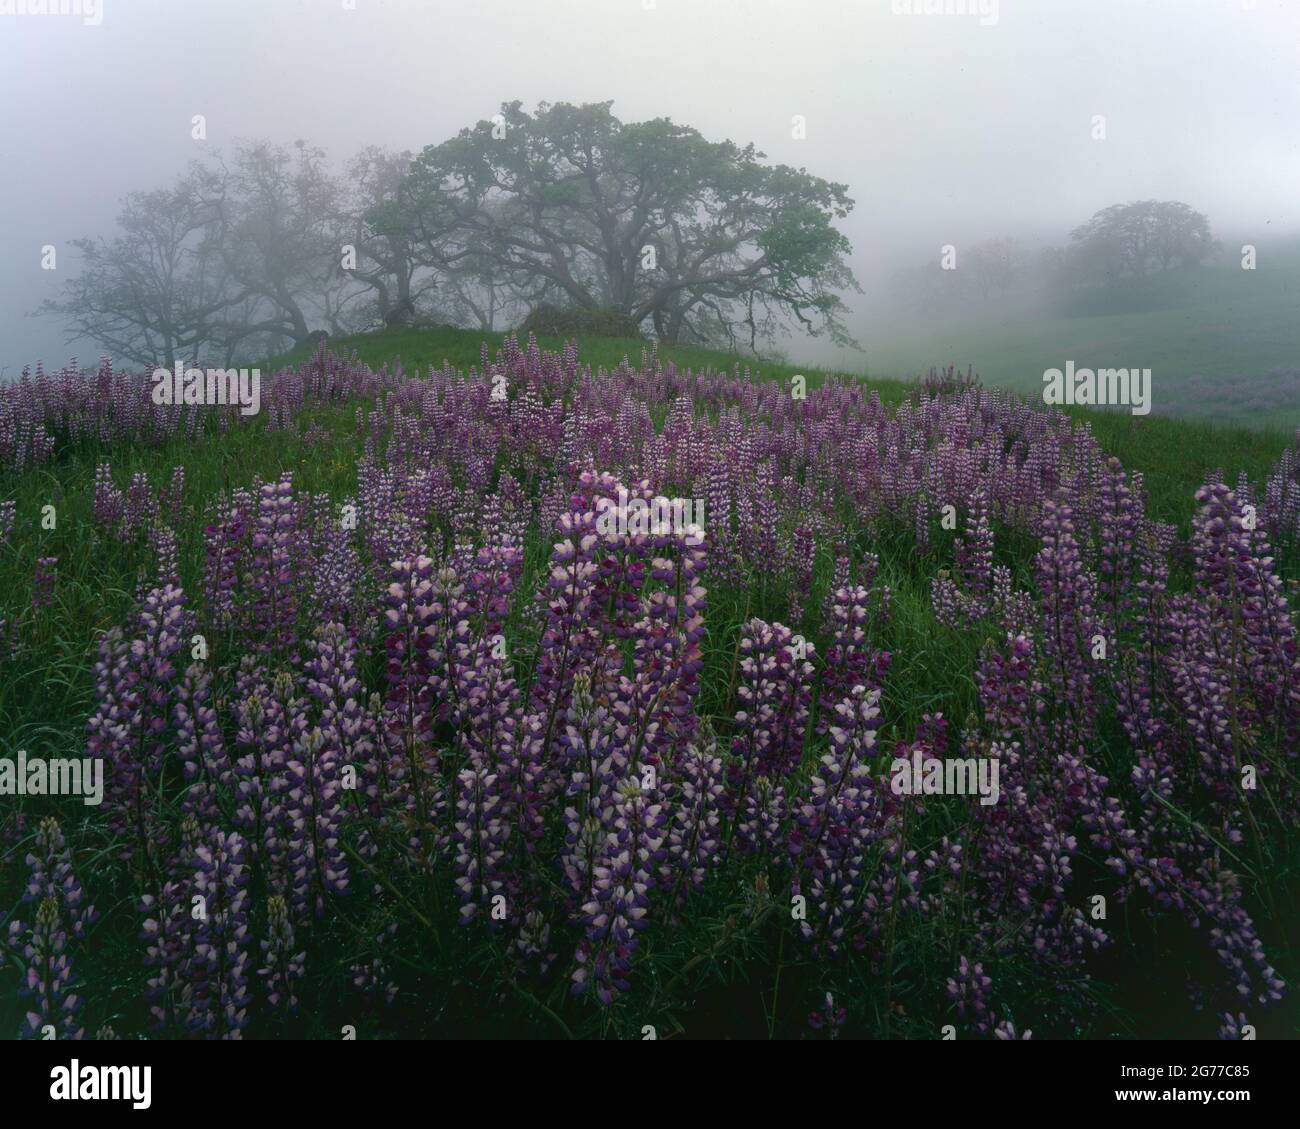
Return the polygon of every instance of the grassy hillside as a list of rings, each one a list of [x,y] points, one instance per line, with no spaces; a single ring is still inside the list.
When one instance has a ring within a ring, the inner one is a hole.
[[[1243,470],[1255,481],[1261,480],[1294,436],[1277,421],[1270,427],[1232,425],[1215,418],[1187,420],[1070,408],[1071,415],[1089,422],[1102,445],[1128,467],[1145,472],[1154,512],[1186,529],[1190,498],[1209,472],[1222,469],[1230,482]],[[353,355],[375,368],[402,366],[406,371],[425,371],[429,368],[478,366],[485,339],[494,353],[506,334],[485,335],[479,331],[442,327],[431,330],[387,330],[331,340],[331,349]],[[788,363],[746,358],[690,345],[659,348],[659,360],[684,368],[748,369],[754,379],[785,381],[798,372],[807,378],[809,387],[818,387],[831,372]],[[591,338],[577,342],[582,363],[612,368],[626,358],[635,366],[655,346],[640,340]],[[956,351],[974,344],[940,336],[917,343],[909,367],[895,371],[903,375],[927,372],[931,364],[955,362],[963,367],[976,356]],[[875,369],[835,374],[862,380],[887,404],[897,404],[914,390],[915,379],[882,378]],[[1020,387],[1031,401],[1040,395],[1041,381],[1003,379],[1003,369],[977,366],[986,384]],[[312,350],[303,349],[272,359],[266,369],[308,360]],[[545,350],[560,350],[564,339],[542,338],[538,344]],[[1300,426],[1300,404],[1295,421]]]
[[[1079,367],[1136,367],[1152,369],[1154,413],[1207,419],[1255,428],[1287,430],[1300,426],[1300,255],[1286,254],[1275,260],[1264,257],[1254,272],[1227,266],[1206,267],[1074,296],[1064,303],[1027,310],[1018,303],[991,301],[920,322],[901,317],[866,338],[866,360],[873,373],[902,379],[916,371],[919,363],[930,357],[974,364],[987,380],[1036,396],[1042,391],[1042,372],[1073,359]]]
[[[978,679],[1009,632],[1000,615],[1047,639],[1037,534],[1018,517],[991,526],[988,563],[1002,566],[1023,603],[951,618],[936,607],[936,583],[959,574],[974,492],[957,527],[941,527],[936,496],[911,504],[899,469],[916,453],[922,483],[975,435],[976,397],[953,395],[939,435],[914,416],[876,480],[858,476],[873,444],[789,442],[789,399],[735,382],[721,401],[712,378],[677,385],[641,368],[642,341],[580,340],[578,364],[610,372],[629,359],[618,379],[569,380],[557,358],[549,359],[547,414],[522,394],[519,365],[506,404],[441,373],[478,366],[483,341],[476,331],[376,332],[330,343],[374,368],[429,376],[428,390],[331,368],[327,399],[292,402],[313,371],[274,409],[225,429],[207,418],[194,438],[102,440],[87,426],[61,437],[47,463],[0,467],[0,502],[15,505],[0,544],[0,754],[82,755],[89,722],[130,680],[93,669],[105,632],[148,630],[140,605],[175,576],[207,648],[198,675],[213,679],[205,738],[243,757],[251,734],[238,710],[274,699],[310,732],[336,724],[317,709],[307,678],[326,622],[346,624],[356,676],[351,720],[388,751],[425,741],[445,793],[422,814],[404,791],[346,817],[344,841],[352,887],[295,916],[298,946],[309,952],[298,1018],[267,1008],[256,980],[250,1035],[334,1038],[344,1022],[378,1034],[638,1036],[647,1022],[671,1036],[800,1037],[828,992],[849,1012],[848,1034],[931,1039],[954,1014],[947,984],[968,952],[996,978],[999,1007],[1042,1037],[1211,1036],[1222,1010],[1187,1020],[1186,983],[1221,984],[1203,935],[1172,914],[1151,922],[1142,899],[1121,903],[1101,849],[1071,854],[1073,906],[1098,889],[1112,898],[1111,949],[1090,959],[1084,978],[1044,976],[1030,949],[1003,948],[1025,925],[1000,882],[1036,872],[1024,855],[1002,855],[972,894],[938,868],[916,877],[931,909],[896,911],[835,955],[812,949],[790,927],[790,863],[738,853],[715,843],[683,912],[663,888],[627,993],[600,1007],[569,988],[582,928],[560,886],[567,829],[556,822],[573,795],[569,753],[546,745],[547,797],[537,853],[523,852],[528,879],[509,893],[548,907],[548,928],[521,974],[519,921],[502,930],[457,923],[457,872],[446,850],[423,856],[420,835],[451,843],[469,718],[403,722],[391,688],[393,560],[410,554],[408,535],[479,584],[490,568],[454,555],[495,546],[517,553],[501,618],[477,640],[501,641],[526,702],[549,675],[542,665],[557,566],[555,505],[571,505],[575,469],[591,460],[633,482],[674,444],[666,492],[706,442],[710,468],[734,463],[735,527],[709,533],[708,551],[731,554],[706,576],[694,718],[729,767],[747,727],[745,651],[756,621],[807,634],[810,722],[782,779],[798,811],[834,738],[816,722],[844,699],[833,681],[828,606],[841,560],[870,592],[872,662],[851,670],[879,683],[879,734],[864,745],[877,772],[914,737],[944,747],[933,718],[983,743],[996,731]],[[66,797],[40,797],[0,810],[0,908],[17,905],[39,814],[57,812],[100,920],[74,949],[88,1025],[110,1023],[125,1038],[147,1031],[139,894],[151,884],[149,842],[188,883],[182,845],[191,798],[174,771],[188,741],[172,680],[195,656],[179,646],[159,678],[166,757],[154,780],[157,833],[122,828]],[[1143,475],[1149,516],[1189,529],[1205,472],[1263,480],[1285,445],[1279,432],[1078,411],[1106,450]],[[1265,949],[1286,981],[1299,981],[1300,860],[1291,823],[1270,809],[1231,859]],[[1135,756],[1114,709],[1128,657],[1151,651],[1133,612],[1124,614],[1110,662],[1079,676],[1042,651],[1039,690],[1048,715],[1095,687],[1097,722],[1080,737],[1090,765],[1135,813],[1145,801],[1131,788]],[[882,823],[879,845],[898,839],[924,856],[956,842],[975,859],[1047,828],[1002,833],[961,797],[928,797],[915,819]],[[1155,859],[1176,848],[1190,820],[1214,830],[1230,805],[1189,785],[1169,810],[1147,811]],[[814,389],[833,374],[688,348],[659,350],[662,364],[742,371],[772,383],[802,372]],[[654,433],[686,392],[701,415],[720,402],[744,409],[744,438]],[[1043,435],[1027,429],[1053,469],[1015,501],[1032,510],[1090,444],[1065,428]],[[1064,781],[1075,778],[1039,733],[1038,798],[1087,839]],[[1260,700],[1233,734],[1260,764],[1277,765],[1284,740]],[[1266,1039],[1300,1034],[1300,996],[1273,1010],[1248,1011]],[[0,1035],[21,1024],[16,952],[0,974]],[[270,848],[253,885],[250,937],[269,935]],[[600,631],[633,671],[649,616],[620,635],[602,618]],[[248,828],[218,772],[212,826]],[[584,445],[568,454],[559,416],[584,396]],[[1162,683],[1154,697],[1171,731],[1186,723],[1185,701]],[[848,373],[893,405],[917,390],[911,384]],[[1169,554],[1170,590],[1195,589],[1187,552]],[[1219,601],[1199,602],[1212,641],[1232,634]],[[895,864],[873,838],[858,874],[885,875]],[[385,1012],[369,988],[392,981],[402,1006]],[[223,612],[216,561],[226,560],[233,599]],[[1298,553],[1289,550],[1273,566],[1285,578],[1300,576]],[[363,513],[359,529],[336,520],[351,499]],[[1004,913],[1001,928],[976,935],[971,921]],[[1196,780],[1193,758],[1180,746],[1179,781]],[[284,612],[296,637],[282,644],[271,628]],[[621,605],[603,597],[585,605],[604,618]],[[339,574],[351,583],[346,599],[321,582]],[[1008,819],[1030,818],[1037,805],[1007,806]],[[306,351],[263,366],[313,363]],[[556,734],[569,734],[569,717],[552,711]],[[120,862],[125,841],[136,841],[133,866]],[[57,526],[40,526],[44,506],[57,509]],[[237,520],[226,505],[249,488]],[[741,788],[730,768],[717,787]],[[148,711],[123,712],[127,729]],[[542,696],[542,716],[562,698]]]
[[[450,364],[454,369],[479,366],[484,341],[494,353],[508,334],[504,333],[488,334],[478,330],[439,327],[432,329],[390,329],[329,340],[330,349],[345,354],[354,354],[374,368],[402,366],[409,371]],[[686,345],[658,348],[657,357],[680,368],[749,369],[754,378],[782,380],[798,372],[806,376],[810,387],[818,386],[827,374],[821,370],[782,362],[744,358],[716,350]],[[638,366],[642,354],[655,350],[653,343],[636,339],[590,337],[577,340],[581,364],[611,369],[625,359]],[[886,403],[897,403],[911,388],[908,381],[892,380],[872,383]],[[312,349],[302,348],[269,360],[264,368],[300,363],[310,358]],[[540,337],[537,344],[545,351],[560,351],[566,339],[556,337]]]

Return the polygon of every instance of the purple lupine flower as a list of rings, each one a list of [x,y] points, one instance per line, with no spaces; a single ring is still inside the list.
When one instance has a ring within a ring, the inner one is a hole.
[[[297,582],[294,569],[295,544],[298,533],[292,476],[287,474],[276,483],[263,485],[259,493],[257,523],[252,538],[253,562],[249,577],[254,596],[254,616],[250,645],[257,651],[287,654],[296,642],[297,600]]]
[[[492,920],[500,921],[499,909],[508,911],[504,891],[505,883],[500,873],[511,828],[504,816],[504,805],[499,774],[481,766],[461,770],[457,778],[456,818],[454,825],[454,864],[457,875],[455,883],[461,902],[459,920],[466,925],[485,911],[497,911]]]
[[[1014,1023],[1009,1019],[1003,1019],[993,1029],[993,1038],[1002,1041],[1032,1040],[1032,1030],[1026,1029],[1022,1034],[1018,1034]]]
[[[211,701],[211,676],[200,663],[193,663],[186,671],[176,691],[176,702],[173,713],[177,739],[176,751],[181,762],[184,780],[189,786],[182,800],[182,810],[209,824],[217,820],[217,788],[233,786],[234,776],[225,745],[217,712]]]
[[[735,695],[741,708],[737,711],[733,752],[739,762],[736,770],[743,782],[759,775],[777,778],[793,772],[801,762],[811,694],[809,681],[814,669],[807,657],[814,651],[812,643],[797,644],[790,629],[779,623],[770,625],[756,618],[745,624],[740,642],[740,682]],[[743,795],[744,783],[737,790]]]
[[[1036,575],[1042,596],[1043,654],[1052,668],[1059,724],[1065,742],[1073,744],[1086,739],[1093,731],[1096,706],[1095,660],[1091,658],[1094,637],[1100,633],[1101,624],[1094,607],[1096,578],[1086,570],[1075,534],[1072,508],[1061,500],[1047,500],[1043,506],[1042,533],[1043,546],[1035,558]]]
[[[509,533],[499,534],[496,543],[482,547],[475,554],[467,569],[466,597],[469,610],[474,620],[481,625],[482,635],[491,636],[503,630],[510,609],[510,599],[523,571],[524,554],[521,544],[516,542]]]
[[[729,461],[722,457],[716,457],[710,462],[704,481],[703,495],[709,516],[710,570],[712,574],[724,579],[732,575],[734,552],[734,538],[732,521],[734,490]]]
[[[235,594],[238,581],[238,566],[244,551],[247,527],[242,511],[235,505],[221,506],[214,521],[206,526],[204,536],[205,545],[204,592],[209,615],[215,627],[227,628],[233,623],[236,611]]]
[[[637,577],[633,586],[640,591],[639,618],[625,628],[633,637],[632,677],[620,688],[619,705],[627,710],[621,720],[642,734],[639,745],[631,750],[634,757],[654,762],[660,758],[670,744],[691,740],[695,730],[694,699],[698,689],[698,674],[703,665],[702,646],[707,591],[698,579],[705,566],[704,533],[697,525],[645,537],[633,536],[625,562]],[[645,571],[636,554],[647,551],[666,555],[652,555]],[[664,588],[651,590],[658,583]]]
[[[1297,634],[1270,549],[1257,520],[1248,520],[1243,501],[1219,482],[1198,491],[1196,497],[1202,507],[1193,524],[1193,548],[1199,590],[1221,601],[1224,619],[1236,615],[1245,652],[1238,657],[1252,682],[1263,714],[1281,713],[1279,725],[1291,737],[1300,736],[1300,649],[1297,644]]]
[[[192,891],[202,899],[203,914],[194,923],[190,1028],[207,1038],[239,1039],[248,1022],[249,942],[247,912],[247,869],[244,862],[245,841],[237,832],[225,833],[217,830],[196,849]]]
[[[985,975],[981,964],[972,962],[963,954],[959,961],[957,975],[947,979],[947,994],[955,1007],[958,1017],[969,1024],[976,1033],[986,1035],[992,1031],[995,1018],[989,1006],[989,994],[992,984],[991,978]]]
[[[660,862],[664,855],[666,811],[662,804],[651,802],[632,778],[618,786],[606,832],[605,853],[594,869],[590,900],[580,908],[586,934],[577,949],[572,991],[580,995],[591,989],[602,1004],[609,1005],[617,993],[628,991],[632,958],[637,948],[636,933],[648,926],[648,892],[655,885]]]
[[[285,899],[278,895],[273,895],[268,902],[266,938],[261,942],[264,964],[257,972],[265,984],[268,1003],[272,1010],[282,1010],[292,1015],[297,1013],[299,1002],[295,993],[297,982],[303,977],[305,968],[305,952],[294,952],[295,942],[294,928]]]
[[[58,565],[58,558],[54,556],[39,557],[36,563],[31,604],[32,609],[36,611],[49,606],[53,601]]]
[[[787,845],[787,823],[790,813],[790,806],[784,786],[761,775],[752,780],[736,807],[733,819],[732,846],[742,854],[761,853],[771,857],[784,855]]]
[[[34,850],[27,854],[29,874],[22,901],[37,908],[30,926],[15,918],[8,925],[8,943],[15,953],[20,953],[26,968],[25,977],[18,996],[28,1002],[19,1038],[42,1039],[47,1027],[53,1027],[58,1038],[80,1039],[84,1036],[78,1017],[84,1002],[74,990],[79,982],[72,961],[73,950],[85,939],[87,929],[98,917],[93,907],[85,903],[84,892],[74,872],[71,855],[57,820],[47,816],[38,827]]]
[[[105,462],[97,465],[95,476],[93,513],[95,524],[106,531],[115,531],[125,514],[125,496],[115,485],[113,481],[111,465]]]
[[[879,692],[858,685],[849,698],[836,706],[836,723],[829,728],[830,747],[809,780],[807,797],[795,806],[797,830],[791,834],[789,847],[801,892],[806,892],[810,915],[800,923],[801,936],[817,950],[832,954],[842,946],[865,882],[866,851],[881,834],[884,812],[879,784],[872,779],[868,762],[876,745],[879,713]]]
[[[41,1039],[46,1037],[46,1028],[53,1028],[59,1038],[80,1040],[85,1030],[78,1025],[78,1016],[83,1002],[74,990],[78,979],[66,950],[67,934],[62,924],[58,901],[52,897],[45,897],[38,905],[32,925],[28,928],[16,920],[9,924],[9,945],[20,954],[25,965],[24,982],[19,991],[20,997],[30,1001],[19,1034],[20,1039]]]
[[[385,610],[388,692],[384,708],[382,743],[385,754],[379,765],[381,788],[392,790],[413,824],[410,842],[419,853],[429,858],[440,849],[440,839],[434,828],[446,801],[429,741],[433,722],[431,632],[440,607],[433,583],[434,561],[423,555],[393,563]],[[449,581],[443,577],[439,585],[444,591]]]
[[[232,769],[236,795],[235,827],[240,831],[249,850],[251,866],[267,878],[273,890],[286,893],[288,887],[286,852],[287,822],[284,805],[283,784],[296,730],[301,732],[295,720],[286,714],[284,694],[278,695],[259,678],[260,672],[246,662],[237,678],[234,694],[234,710],[237,728]]]
[[[368,1001],[374,1004],[381,1003],[391,1007],[399,992],[398,986],[391,976],[387,963],[379,956],[374,956],[368,962],[352,964],[349,968],[349,973],[353,987]]]
[[[156,522],[160,516],[160,508],[145,472],[135,472],[125,494],[123,518],[119,528],[119,535],[122,540],[129,541]]]
[[[962,592],[947,570],[943,569],[931,580],[931,609],[936,621],[953,630],[965,624],[968,619],[977,618],[971,614],[973,609],[966,594]]]
[[[1101,479],[1098,548],[1098,603],[1105,617],[1109,636],[1112,642],[1117,639],[1122,618],[1132,605],[1130,582],[1140,531],[1144,518],[1141,500],[1128,485],[1128,477],[1117,458],[1107,459]]]
[[[790,599],[790,620],[797,625],[803,621],[803,603],[805,595],[811,587],[816,550],[815,538],[812,530],[806,526],[800,526],[795,530],[790,557],[790,573],[792,581]]]
[[[46,817],[40,823],[36,835],[35,849],[27,855],[26,861],[30,869],[28,881],[23,896],[23,902],[37,902],[50,896],[56,900],[61,920],[76,941],[84,940],[86,929],[99,917],[92,906],[85,905],[84,892],[73,870],[72,856],[58,822],[52,817]]]
[[[16,512],[16,502],[12,500],[0,501],[0,547],[8,544],[11,538],[15,524]]]
[[[827,592],[822,611],[826,632],[833,632],[836,626],[834,611],[835,603],[839,593],[849,588],[851,573],[851,557],[837,546],[831,583]]]
[[[1037,620],[1036,603],[1031,593],[1016,589],[1011,569],[1002,565],[995,565],[992,571],[992,588],[990,604],[1004,631],[1012,635],[1020,635],[1030,632]]]
[[[100,643],[99,661],[95,665],[97,707],[88,722],[88,755],[107,759],[107,796],[112,824],[130,835],[129,853],[143,857],[148,868],[156,874],[160,834],[156,810],[158,794],[147,782],[161,772],[167,747],[177,678],[176,659],[192,626],[183,591],[170,585],[149,592],[138,615],[138,636],[128,641],[119,628],[111,629]]]
[[[141,899],[140,910],[145,915],[140,936],[146,942],[144,963],[149,972],[145,982],[144,997],[149,1006],[150,1029],[160,1035],[173,1035],[189,1032],[194,988],[190,968],[194,957],[194,922],[191,916],[191,901],[187,895],[189,882],[165,882],[158,896],[147,894]]]
[[[311,657],[305,664],[308,693],[320,703],[320,723],[327,745],[337,749],[340,769],[352,768],[356,774],[355,800],[359,803],[363,797],[368,804],[377,805],[380,795],[379,758],[379,734],[375,716],[364,706],[364,689],[356,669],[357,654],[354,640],[342,623],[329,623],[317,629],[308,645]]]
[[[613,792],[629,771],[626,751],[619,740],[616,720],[607,706],[595,702],[590,674],[583,672],[576,676],[559,743],[569,769],[567,795],[575,801],[563,811],[566,829],[565,848],[561,855],[561,866],[573,897],[579,905],[586,901],[590,892],[602,842],[602,820],[612,810]]]
[[[313,588],[312,599],[319,615],[327,620],[352,623],[357,615],[357,607],[363,583],[363,564],[352,531],[346,528],[341,520],[331,520],[325,526],[321,551]],[[355,500],[350,500],[347,504],[355,506]]]
[[[150,527],[148,538],[150,546],[155,555],[156,563],[155,582],[157,586],[179,585],[178,542],[175,532],[165,525],[156,524]]]
[[[836,1007],[832,993],[826,991],[822,1006],[808,1015],[808,1026],[816,1031],[826,1030],[828,1038],[833,1040],[837,1037],[839,1028],[844,1025],[847,1013],[845,1007]]]
[[[692,744],[675,758],[672,764],[672,782],[673,816],[667,839],[667,855],[661,877],[661,884],[673,887],[671,903],[675,908],[684,904],[690,892],[701,888],[716,862],[721,839],[720,810],[725,788],[722,758],[717,755],[715,742],[711,740],[702,746]]]
[[[823,735],[834,718],[834,706],[847,697],[855,686],[864,686],[868,689],[882,690],[892,657],[890,653],[871,647],[868,630],[878,630],[888,618],[888,588],[873,592],[861,585],[843,587],[832,594],[830,617],[832,638],[826,653],[819,697],[821,707],[816,731]]]
[[[347,861],[339,841],[343,813],[340,750],[337,739],[329,740],[319,726],[295,738],[286,766],[283,799],[287,861],[290,877],[291,902],[297,914],[321,916],[327,895],[347,893],[349,882]]]
[[[1029,732],[1038,697],[1044,693],[1044,687],[1034,677],[1035,648],[1031,639],[1023,634],[1006,638],[1006,645],[1010,653],[1004,656],[990,645],[984,649],[975,677],[987,725],[1000,738],[1006,741]]]
[[[1242,1013],[1233,1014],[1225,1011],[1222,1016],[1223,1021],[1218,1028],[1217,1036],[1220,1040],[1235,1041],[1242,1039],[1242,1029],[1248,1026],[1246,1016]]]
[[[552,779],[542,758],[544,719],[541,714],[529,714],[516,724],[512,721],[501,735],[496,768],[501,778],[504,797],[504,817],[511,825],[511,836],[517,864],[510,876],[510,903],[517,909],[522,908],[526,895],[526,867],[532,864],[532,857],[538,849],[545,832],[544,806],[552,791]],[[512,920],[517,919],[517,914],[511,913]]]
[[[974,495],[967,515],[964,533],[957,543],[957,566],[968,593],[977,604],[982,604],[991,593],[994,544],[994,538],[989,521],[988,500],[985,492],[981,490]]]
[[[173,467],[171,478],[167,486],[161,493],[160,502],[173,523],[179,523],[183,516],[184,489],[186,472],[184,465],[178,464]]]
[[[930,519],[931,503],[923,492],[918,492],[915,497],[914,510],[914,531],[917,553],[923,555],[928,552],[930,545],[930,532],[929,525]]]
[[[550,949],[551,938],[549,925],[540,911],[533,910],[525,914],[514,946],[522,970],[534,971],[539,976],[544,976],[556,958],[556,952]]]
[[[562,513],[555,527],[564,539],[556,543],[552,552],[548,583],[548,624],[542,638],[532,696],[534,707],[547,711],[548,722],[543,755],[548,755],[556,718],[567,708],[575,674],[593,663],[600,635],[594,626],[598,613],[595,596],[597,566],[594,559],[598,538],[595,530],[596,516],[594,511]]]

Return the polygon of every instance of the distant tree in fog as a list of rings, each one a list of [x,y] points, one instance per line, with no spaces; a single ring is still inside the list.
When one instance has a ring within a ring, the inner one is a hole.
[[[443,320],[491,331],[512,326],[538,306],[617,313],[666,342],[692,341],[753,348],[793,326],[848,344],[842,292],[859,288],[846,262],[851,247],[836,225],[854,206],[845,187],[791,167],[767,165],[754,146],[706,140],[697,130],[664,119],[623,124],[606,103],[541,105],[532,115],[510,102],[498,114],[417,157],[367,147],[340,177],[328,169],[323,151],[299,140],[292,149],[259,140],[193,164],[178,187],[128,197],[114,238],[79,241],[83,268],[42,311],[61,316],[74,338],[90,337],[118,356],[147,366],[214,355],[225,361],[272,354],[311,341],[315,334]],[[991,254],[980,277],[994,291],[1007,285],[1006,262]]]
[[[347,294],[357,322],[396,326],[415,321],[431,313],[427,302],[436,288],[436,279],[421,256],[422,235],[405,195],[411,154],[388,152],[372,145],[361,151],[349,164],[338,238],[339,247],[353,249],[355,261],[350,267],[338,266],[360,286]]]
[[[171,188],[128,194],[118,216],[119,233],[111,238],[84,238],[72,242],[81,257],[80,270],[65,282],[59,297],[46,301],[38,312],[59,316],[66,329],[69,342],[89,337],[117,359],[150,366],[191,358],[220,342],[220,324],[241,308],[250,294],[232,283],[218,247],[209,237],[217,214],[202,190],[202,174],[193,168]]]
[[[1212,253],[1215,243],[1207,217],[1181,202],[1147,200],[1128,204],[1117,204],[1101,210],[1071,233],[1071,272],[1077,281],[1106,283],[1127,277],[1138,278],[1177,267],[1198,265]]]
[[[967,274],[979,296],[984,300],[1006,296],[1021,282],[1028,260],[1027,254],[1016,239],[1008,237],[988,240],[975,245],[966,253],[964,264]]]
[[[339,184],[326,170],[323,151],[298,141],[295,154],[266,142],[239,146],[229,169],[223,163],[207,169],[207,185],[217,217],[211,231],[234,286],[257,300],[251,321],[227,321],[222,328],[228,348],[237,349],[244,338],[260,335],[294,345],[304,344],[319,324],[324,309],[336,302],[338,289],[346,285],[337,272],[340,249],[336,219],[339,207]]]

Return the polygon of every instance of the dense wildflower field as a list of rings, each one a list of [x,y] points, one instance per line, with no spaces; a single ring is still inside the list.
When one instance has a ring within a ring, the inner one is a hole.
[[[510,339],[474,364],[412,373],[325,351],[267,377],[259,411],[154,403],[150,378],[101,367],[29,374],[0,392],[0,1022],[22,1038],[548,1037],[1295,1038],[1300,686],[1295,579],[1300,573],[1300,446],[1253,475],[1218,472],[1178,497],[1111,455],[1086,420],[1036,406],[949,369],[888,404],[859,381],[757,380],[739,369],[680,369],[656,356],[593,369],[571,344],[554,353]]]

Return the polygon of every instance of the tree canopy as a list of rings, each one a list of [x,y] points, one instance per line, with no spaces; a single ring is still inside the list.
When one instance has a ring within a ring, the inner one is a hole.
[[[640,123],[620,123],[608,103],[541,105],[532,115],[513,101],[491,121],[483,121],[442,144],[426,148],[412,166],[413,198],[418,211],[437,215],[449,206],[456,217],[447,238],[452,247],[473,248],[522,295],[582,307],[604,307],[651,325],[661,341],[770,338],[785,316],[809,331],[845,340],[839,291],[857,286],[845,261],[851,245],[835,226],[854,206],[845,187],[787,166],[767,166],[754,146],[706,140],[697,130],[662,118]]]
[[[1127,204],[1115,204],[1101,210],[1070,234],[1076,273],[1091,281],[1110,281],[1125,277],[1142,277],[1179,266],[1195,266],[1211,254],[1215,245],[1207,217],[1181,202],[1146,200]]]
[[[835,226],[854,206],[845,187],[786,165],[768,165],[754,146],[705,139],[697,130],[663,118],[628,124],[613,116],[612,103],[540,105],[532,114],[513,101],[494,116],[412,156],[367,147],[339,174],[330,171],[323,152],[300,141],[291,149],[257,141],[193,164],[175,188],[129,197],[119,217],[119,236],[79,242],[83,268],[44,310],[63,316],[73,337],[92,337],[127,359],[152,364],[183,354],[253,355],[304,342],[321,328],[334,332],[411,322],[442,321],[490,330],[519,324],[531,310],[595,311],[611,324],[631,324],[665,342],[693,341],[752,348],[792,327],[847,342],[841,293],[858,287],[845,261],[851,246]]]

